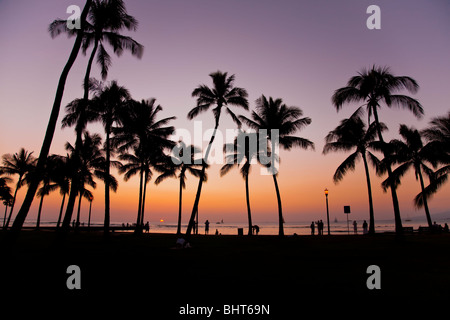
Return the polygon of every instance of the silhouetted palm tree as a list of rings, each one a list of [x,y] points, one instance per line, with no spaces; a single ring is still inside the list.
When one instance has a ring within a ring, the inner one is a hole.
[[[432,180],[435,172],[429,167],[429,163],[435,167],[437,166],[437,159],[435,150],[431,143],[424,145],[419,131],[402,124],[400,127],[399,132],[404,141],[394,139],[389,143],[394,151],[388,160],[393,164],[400,164],[392,173],[392,176],[383,181],[382,186],[385,190],[393,183],[397,187],[400,183],[400,179],[410,168],[414,168],[416,179],[419,180],[422,194],[425,190],[423,175],[424,172]],[[428,206],[427,197],[423,197],[423,205],[429,227],[432,227],[432,222]],[[393,182],[389,180],[393,178]]]
[[[127,108],[123,109],[123,115],[121,115],[122,125],[112,130],[115,132],[114,143],[120,153],[119,159],[126,162],[118,171],[124,173],[126,182],[132,176],[138,173],[140,174],[140,184],[138,212],[136,226],[136,233],[142,233],[142,228],[145,202],[146,186],[152,175],[151,168],[155,168],[158,172],[163,172],[169,160],[163,151],[171,148],[176,144],[168,138],[176,129],[172,126],[165,126],[176,117],[170,117],[159,120],[157,118],[159,112],[162,111],[162,106],[154,104],[157,100],[153,98],[148,100],[143,100],[139,102],[132,100],[129,101]],[[133,150],[133,153],[129,153],[128,150]]]
[[[71,52],[68,60],[61,74],[58,84],[54,101],[46,131],[40,153],[38,161],[36,166],[36,170],[39,174],[43,168],[49,152],[58,118],[66,80],[70,70],[76,59],[82,43],[84,30],[86,26],[86,18],[93,0],[87,0],[80,17],[80,30],[74,29],[74,31],[77,35]],[[17,235],[21,229],[26,218],[35,195],[40,181],[38,175],[36,175],[36,179],[31,182],[24,200],[20,209],[15,219],[11,230]]]
[[[106,158],[105,167],[105,172],[106,176],[110,175],[111,156],[112,148],[110,141],[110,137],[112,130],[112,126],[115,124],[120,125],[122,110],[131,98],[128,90],[124,86],[119,86],[116,81],[112,81],[108,86],[104,87],[100,86],[96,89],[97,95],[93,98],[92,103],[93,111],[97,113],[97,117],[102,123],[104,127],[106,135],[105,146],[105,154]],[[105,207],[104,230],[105,234],[109,233],[110,217],[110,183],[107,178],[105,181]]]
[[[40,228],[41,215],[43,203],[45,196],[49,195],[50,193],[58,188],[58,185],[52,183],[55,178],[57,164],[57,155],[52,155],[48,157],[48,158],[45,164],[43,172],[41,172],[42,186],[37,192],[37,196],[41,198],[39,206],[36,224],[36,229]]]
[[[258,137],[257,133],[247,133],[240,130],[233,143],[225,144],[224,146],[224,150],[227,154],[225,157],[225,164],[220,171],[220,175],[222,176],[229,172],[234,166],[239,166],[243,161],[244,163],[241,167],[240,171],[245,181],[247,211],[248,217],[248,224],[249,226],[248,235],[252,235],[252,227],[253,227],[250,203],[249,188],[249,175],[251,168],[251,162],[258,159],[258,150],[257,141]]]
[[[179,141],[178,145],[173,148],[171,157],[172,161],[162,174],[157,177],[154,184],[159,184],[168,177],[178,178],[180,182],[179,187],[179,208],[178,213],[177,234],[181,234],[182,205],[182,190],[186,188],[186,172],[190,173],[194,176],[200,178],[202,164],[195,164],[195,154],[201,153],[200,149],[192,145],[187,146],[183,141]],[[207,175],[205,172],[204,179],[207,180]]]
[[[58,218],[56,227],[59,228],[61,223],[62,215],[64,207],[66,195],[70,192],[70,181],[72,169],[70,160],[69,155],[65,156],[59,156],[55,155],[54,162],[55,160],[55,165],[53,179],[54,184],[60,191],[61,196],[62,194],[62,199]]]
[[[11,193],[11,188],[7,184],[13,180],[8,177],[4,176],[2,176],[4,171],[0,170],[0,199],[3,203],[5,207],[4,217],[3,220],[3,224],[2,226],[4,227],[6,220],[8,206],[11,206],[12,204],[13,197]]]
[[[10,220],[11,219],[18,190],[20,189],[24,182],[24,178],[26,174],[33,170],[36,163],[36,159],[32,156],[33,152],[29,152],[22,147],[19,152],[12,155],[8,154],[3,155],[3,165],[1,168],[4,173],[8,175],[18,175],[18,179],[14,193],[9,215],[6,223],[4,226],[5,231],[8,228]]]
[[[332,102],[338,112],[345,103],[360,102],[364,102],[368,111],[369,123],[371,123],[370,118],[373,114],[377,128],[379,141],[384,144],[378,113],[378,109],[382,106],[381,102],[388,107],[399,107],[408,109],[417,117],[421,117],[424,113],[421,104],[416,100],[406,95],[396,94],[396,92],[405,89],[409,92],[416,93],[419,87],[416,81],[410,77],[404,76],[394,76],[388,67],[378,67],[374,66],[369,70],[364,69],[348,81],[347,86],[336,90],[332,97]],[[391,185],[390,188],[393,202],[396,230],[397,235],[403,232],[398,200],[395,185]],[[388,165],[387,170],[389,178],[392,174],[392,169]],[[389,157],[386,147],[382,149],[385,157]]]
[[[188,119],[192,120],[199,114],[208,110],[213,106],[215,106],[212,110],[214,115],[215,125],[213,133],[206,150],[204,157],[204,166],[203,164],[201,175],[204,176],[208,159],[212,144],[214,141],[223,108],[240,127],[240,120],[229,107],[232,105],[248,110],[248,94],[246,90],[242,88],[234,86],[235,75],[228,76],[227,72],[217,71],[208,75],[212,78],[213,84],[212,89],[205,85],[201,85],[192,91],[192,97],[197,97],[197,106],[188,112]],[[199,179],[199,182],[195,199],[187,230],[185,235],[189,236],[194,225],[195,216],[197,213],[204,179]]]
[[[368,163],[368,159],[375,163],[379,162],[377,158],[367,149],[371,147],[377,135],[377,125],[373,122],[366,131],[366,126],[356,112],[352,117],[342,120],[339,126],[329,133],[325,139],[326,143],[323,150],[323,155],[333,151],[355,151],[343,161],[336,170],[333,179],[335,183],[341,181],[348,170],[354,170],[356,163],[361,156],[363,160],[368,191],[369,207],[369,234],[375,234],[375,229],[374,212],[373,205],[372,192],[369,169]],[[387,127],[380,122],[381,130],[384,131]]]
[[[69,230],[72,216],[75,204],[75,200],[79,193],[82,187],[77,184],[82,181],[82,177],[76,177],[80,173],[79,169],[82,166],[81,151],[83,144],[83,139],[82,137],[88,123],[93,121],[97,118],[97,114],[92,108],[88,108],[84,99],[75,99],[66,106],[66,114],[62,120],[62,128],[75,126],[76,138],[75,146],[71,151],[70,159],[72,169],[71,176],[71,181],[69,197],[65,215],[63,221],[62,230],[66,232]]]
[[[103,150],[100,148],[102,141],[101,137],[97,134],[90,135],[88,132],[84,132],[84,137],[79,155],[81,160],[80,165],[77,169],[77,173],[75,176],[80,180],[76,183],[79,187],[78,192],[79,199],[78,200],[78,207],[76,225],[79,226],[80,220],[80,213],[82,196],[89,200],[92,194],[85,186],[88,185],[96,189],[96,183],[94,180],[94,176],[104,181],[106,178],[104,170],[106,161],[105,159]],[[109,177],[110,182],[110,186],[113,190],[117,190],[117,180],[112,176]],[[73,155],[75,152],[75,148],[71,144],[67,143],[65,148]],[[64,220],[66,220],[66,216]]]
[[[420,207],[424,204],[424,199],[429,197],[438,191],[439,188],[447,181],[450,170],[450,111],[446,116],[436,117],[432,119],[429,127],[422,131],[422,136],[426,137],[429,142],[433,147],[438,161],[442,166],[434,174],[429,184],[425,189],[425,190],[416,196],[415,201],[416,205]]]
[[[276,99],[269,97],[269,100],[263,95],[256,100],[256,111],[252,111],[252,120],[244,116],[238,117],[251,128],[257,130],[260,135],[264,134],[266,136],[258,138],[266,139],[270,141],[272,146],[271,155],[271,171],[277,196],[279,221],[279,236],[284,236],[284,230],[283,225],[284,221],[282,211],[282,202],[277,180],[278,171],[275,165],[277,155],[276,150],[278,144],[284,149],[289,150],[293,147],[299,147],[303,149],[314,148],[314,143],[307,139],[290,135],[311,123],[310,117],[302,117],[303,112],[300,108],[292,106],[287,106],[280,98]]]

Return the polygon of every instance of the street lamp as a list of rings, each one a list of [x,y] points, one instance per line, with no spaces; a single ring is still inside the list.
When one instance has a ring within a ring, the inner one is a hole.
[[[326,197],[326,201],[327,217],[327,221],[328,235],[330,235],[330,230],[329,215],[328,198],[328,192],[329,194],[327,187],[324,191]]]

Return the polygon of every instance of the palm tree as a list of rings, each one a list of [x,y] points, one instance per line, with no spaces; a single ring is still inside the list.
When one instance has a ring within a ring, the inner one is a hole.
[[[104,170],[106,161],[104,155],[104,151],[100,148],[102,140],[100,136],[97,134],[90,135],[89,132],[85,132],[83,142],[80,151],[80,166],[76,169],[77,173],[75,176],[80,180],[76,183],[79,187],[78,192],[79,199],[78,200],[78,207],[76,225],[79,226],[80,220],[81,201],[84,196],[88,201],[93,194],[84,186],[88,185],[96,189],[96,183],[94,180],[94,176],[104,181],[107,177]],[[117,181],[111,174],[108,179],[110,180],[110,186],[112,190],[117,190]],[[66,148],[72,155],[75,154],[75,149],[77,149],[67,142]],[[70,223],[71,217],[66,216],[63,221],[66,222],[66,218]]]
[[[82,179],[82,177],[78,177],[79,170],[82,166],[81,150],[83,146],[83,139],[82,137],[85,132],[87,124],[97,119],[97,113],[91,108],[87,108],[85,99],[75,99],[66,106],[66,114],[62,120],[62,128],[73,126],[75,126],[76,138],[75,146],[71,151],[71,163],[70,168],[72,168],[71,177],[70,191],[64,219],[63,218],[62,230],[66,232],[69,230],[72,215],[75,204],[75,200],[79,193],[81,188],[78,184]]]
[[[430,183],[425,189],[425,192],[421,192],[415,199],[416,205],[420,207],[424,204],[424,199],[437,192],[440,187],[447,181],[450,170],[450,111],[446,116],[436,117],[432,119],[429,127],[422,131],[422,135],[428,140],[435,150],[438,161],[443,166],[437,170],[431,178]]]
[[[279,143],[283,149],[289,150],[293,147],[299,147],[303,149],[314,148],[314,143],[307,139],[290,135],[311,123],[310,117],[303,117],[303,112],[300,108],[293,106],[287,106],[280,98],[276,99],[269,97],[269,100],[263,95],[256,100],[256,111],[252,111],[252,120],[244,116],[238,117],[251,128],[257,130],[259,134],[264,135],[258,139],[266,139],[271,142],[272,147],[271,158],[271,166],[275,167],[276,154],[275,149]],[[284,236],[284,230],[283,225],[284,221],[282,211],[282,202],[277,180],[278,171],[276,168],[271,170],[277,196],[279,223],[279,236]]]
[[[374,122],[366,130],[366,126],[356,112],[352,117],[342,120],[339,126],[329,133],[325,139],[326,143],[323,149],[323,155],[333,151],[354,151],[351,155],[346,158],[338,167],[333,177],[333,181],[337,183],[343,179],[348,170],[354,170],[357,160],[362,157],[364,165],[368,192],[369,206],[369,215],[370,219],[369,226],[369,234],[375,234],[375,228],[374,214],[371,183],[369,172],[368,158],[374,163],[378,163],[376,156],[367,150],[372,146],[377,134],[377,128]],[[388,128],[382,123],[380,123],[382,132]]]
[[[3,171],[1,169],[0,171],[0,200],[2,200],[5,207],[5,209],[3,221],[3,227],[5,226],[8,206],[11,206],[12,204],[13,197],[11,193],[11,189],[8,185],[8,183],[12,181],[9,177],[2,177],[1,175],[3,175]]]
[[[432,164],[435,168],[437,165],[437,159],[434,147],[430,142],[424,146],[420,132],[414,128],[410,128],[402,124],[400,127],[399,132],[404,141],[393,139],[390,143],[394,152],[389,159],[386,159],[393,164],[400,164],[392,173],[392,176],[387,178],[382,184],[383,188],[386,189],[393,183],[397,187],[400,183],[400,179],[410,168],[414,168],[415,172],[416,180],[419,180],[421,188],[421,193],[425,194],[425,186],[422,172],[424,173],[433,180],[434,172],[427,164]],[[432,222],[428,206],[427,196],[422,197],[423,205],[429,227],[432,227]],[[416,206],[420,207],[417,202]],[[388,180],[393,179],[393,181]]]
[[[42,183],[42,187],[37,191],[37,196],[41,198],[39,205],[38,214],[36,224],[36,229],[39,229],[40,225],[41,215],[44,197],[48,195],[57,188],[58,188],[58,184],[52,184],[52,182],[55,177],[56,170],[57,164],[56,158],[60,156],[52,155],[48,157],[48,158],[45,164],[43,172],[41,174]]]
[[[72,170],[71,163],[69,155],[64,156],[55,156],[55,165],[53,179],[54,184],[60,191],[61,196],[62,194],[62,199],[58,218],[56,227],[59,228],[61,223],[62,215],[64,207],[66,195],[69,194],[70,188],[70,178]]]
[[[122,109],[123,114],[121,115],[122,125],[112,130],[115,134],[113,143],[117,148],[120,153],[119,159],[126,162],[118,171],[125,174],[125,181],[139,172],[140,176],[139,205],[136,226],[136,233],[142,233],[142,228],[145,202],[146,186],[152,175],[151,167],[162,173],[169,160],[164,154],[164,150],[169,150],[174,147],[174,142],[169,140],[169,136],[176,130],[173,126],[166,126],[170,121],[175,119],[175,117],[170,117],[159,120],[157,118],[158,114],[162,109],[161,105],[156,105],[156,99],[153,98],[148,100],[143,100],[139,102],[132,100],[129,101],[126,108]],[[127,151],[131,149],[133,153]]]
[[[78,100],[79,109],[88,109],[89,81],[92,64],[98,48],[97,62],[101,65],[102,78],[106,79],[107,73],[111,63],[111,58],[104,47],[104,41],[108,42],[113,48],[115,53],[120,56],[124,49],[130,50],[133,55],[141,58],[143,51],[143,46],[130,37],[121,35],[119,31],[125,28],[130,31],[136,31],[138,23],[134,17],[128,15],[124,4],[122,0],[94,0],[90,9],[87,23],[83,33],[83,51],[85,54],[89,46],[93,43],[94,47],[90,56],[84,78],[84,92],[83,99]],[[67,28],[65,20],[55,20],[51,25],[49,29],[53,36],[56,36],[63,32],[71,33]],[[73,203],[79,189],[77,185],[72,183],[67,209],[69,211],[73,210]],[[82,134],[82,130],[77,130],[77,139],[75,145],[75,152],[74,157],[75,161],[79,157],[78,150],[81,146]],[[66,212],[66,216],[71,215],[71,212]],[[84,111],[80,110],[80,114]],[[78,181],[78,178],[73,181]]]
[[[65,85],[69,72],[76,59],[82,43],[84,30],[86,26],[86,19],[93,0],[87,0],[80,17],[80,24],[81,28],[79,30],[73,29],[77,36],[68,60],[61,74],[58,84],[54,101],[46,131],[40,153],[36,167],[38,173],[42,171],[50,149],[57,122],[58,118]],[[30,183],[27,193],[20,209],[15,219],[11,230],[17,235],[21,229],[26,218],[35,195],[40,181],[38,176]]]
[[[383,105],[381,103],[388,107],[400,107],[410,110],[416,117],[420,118],[424,113],[422,106],[417,100],[405,95],[395,93],[406,88],[407,92],[416,93],[419,87],[416,81],[410,77],[406,76],[394,76],[388,67],[378,67],[374,66],[369,70],[364,69],[348,81],[347,86],[336,90],[332,97],[332,102],[337,111],[341,109],[345,103],[360,102],[364,102],[368,111],[369,123],[371,123],[370,118],[373,114],[377,128],[379,141],[384,144],[378,113],[378,109]],[[402,225],[398,200],[395,185],[390,185],[394,211],[396,230],[396,234],[401,234],[403,230]],[[385,158],[389,157],[388,148],[382,148]],[[387,170],[389,178],[392,175],[392,169],[388,164]]]
[[[228,173],[233,167],[238,166],[243,162],[245,163],[241,167],[240,171],[245,181],[246,197],[248,220],[249,228],[248,235],[252,235],[252,228],[253,226],[252,221],[249,192],[249,181],[248,179],[251,168],[251,163],[253,159],[258,159],[257,140],[257,133],[247,133],[241,130],[240,130],[233,143],[225,144],[224,146],[224,150],[227,154],[225,158],[225,164],[220,171],[220,175],[222,176]]]
[[[194,159],[196,154],[201,153],[200,149],[192,145],[187,146],[183,141],[179,141],[178,145],[173,148],[172,153],[172,162],[168,168],[160,175],[159,175],[155,181],[157,185],[167,178],[171,177],[178,178],[180,182],[179,187],[179,204],[177,230],[177,234],[181,234],[182,205],[182,190],[186,188],[186,178],[187,180],[186,172],[190,173],[194,176],[200,178],[201,176],[201,168],[202,164],[196,164]],[[207,175],[205,172],[204,179],[207,180]]]
[[[10,175],[18,175],[18,179],[14,193],[12,203],[10,207],[10,212],[6,223],[4,227],[4,231],[8,228],[10,220],[11,219],[18,190],[20,189],[24,182],[24,176],[32,170],[36,163],[36,159],[32,156],[33,152],[29,152],[22,147],[19,152],[12,155],[8,154],[3,155],[3,167],[1,168],[5,174]]]
[[[100,85],[97,89],[97,96],[92,100],[93,109],[97,114],[98,119],[101,121],[104,127],[106,135],[105,146],[105,154],[106,158],[105,167],[105,172],[106,176],[110,176],[111,156],[111,148],[110,137],[113,125],[121,123],[120,115],[123,114],[121,109],[125,108],[127,101],[131,99],[129,92],[125,87],[118,85],[117,81],[112,81],[109,85],[103,88]],[[105,181],[105,207],[104,230],[105,234],[108,234],[110,223],[110,182],[107,178]]]
[[[213,84],[212,89],[205,85],[201,85],[192,91],[192,97],[197,97],[197,106],[188,112],[188,119],[191,120],[199,114],[208,110],[213,106],[215,106],[212,110],[214,115],[215,123],[214,130],[205,153],[201,176],[204,177],[207,163],[212,144],[214,140],[219,125],[221,113],[223,108],[231,116],[232,120],[240,126],[241,122],[229,106],[233,105],[248,110],[248,94],[246,90],[242,88],[233,86],[235,78],[234,75],[228,76],[227,72],[217,71],[208,75],[212,78]],[[186,233],[186,237],[190,235],[194,225],[195,215],[197,214],[204,178],[200,178],[195,200]]]

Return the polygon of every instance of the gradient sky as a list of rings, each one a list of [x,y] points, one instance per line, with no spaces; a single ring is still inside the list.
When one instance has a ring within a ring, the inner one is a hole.
[[[445,114],[449,111],[450,35],[450,2],[443,0],[374,1],[350,0],[335,1],[261,0],[162,0],[158,1],[126,0],[127,9],[139,22],[139,28],[132,36],[145,46],[144,56],[139,60],[126,53],[120,58],[115,57],[107,80],[116,80],[128,88],[135,99],[155,97],[164,109],[160,116],[177,116],[174,126],[192,131],[193,123],[186,118],[187,112],[196,104],[190,93],[199,84],[211,84],[208,74],[219,69],[236,75],[235,85],[247,88],[251,108],[260,94],[281,98],[289,105],[301,107],[305,116],[312,117],[312,124],[297,134],[314,141],[316,151],[294,150],[290,152],[282,151],[279,180],[286,222],[325,219],[325,199],[323,191],[326,187],[330,190],[330,217],[344,220],[343,205],[351,205],[353,219],[368,219],[367,190],[362,162],[337,185],[333,184],[331,175],[347,154],[322,155],[325,135],[356,109],[357,105],[348,105],[337,114],[329,100],[335,89],[343,86],[358,71],[373,64],[390,66],[394,74],[410,76],[417,80],[421,88],[413,97],[419,99],[425,110],[425,116],[420,121],[407,111],[398,109],[382,109],[380,119],[390,127],[385,139],[398,138],[398,126],[402,123],[423,129],[431,118]],[[21,147],[39,152],[53,101],[58,79],[72,47],[74,39],[68,39],[63,35],[53,40],[47,32],[48,24],[56,18],[67,18],[66,8],[73,3],[83,8],[84,2],[77,0],[48,0],[44,1],[0,0],[0,111],[0,154],[17,152]],[[209,180],[203,189],[200,205],[200,220],[246,221],[245,192],[244,182],[237,170],[219,178],[219,165],[214,165],[208,170]],[[250,177],[251,204],[254,222],[277,221],[276,196],[271,176],[261,176],[255,165]],[[149,184],[146,208],[146,220],[176,221],[178,198],[177,180],[168,180],[157,186]],[[134,222],[136,216],[138,195],[138,179],[133,179],[126,183],[119,176],[119,190],[111,199],[112,221]],[[61,120],[66,103],[83,95],[81,85],[88,58],[80,54],[68,76],[62,104]],[[420,188],[411,171],[404,179],[398,191],[402,216],[424,215],[413,207],[412,200]],[[383,193],[380,186],[381,179],[372,172],[376,219],[392,219],[393,215],[390,193]],[[64,154],[65,141],[75,142],[73,128],[63,129],[57,128],[50,153]],[[448,211],[449,183],[430,202],[431,214]],[[366,8],[373,3],[381,7],[381,30],[368,30]],[[55,220],[61,197],[57,192],[46,198],[43,220]],[[184,196],[184,223],[190,213],[198,181],[190,176]],[[103,220],[103,184],[99,181],[93,205],[93,220]],[[204,113],[197,118],[206,130],[213,126],[212,113]],[[234,124],[223,116],[220,129],[235,128]],[[35,219],[39,201],[34,201],[28,220]],[[90,132],[102,133],[101,125],[91,124],[88,128]],[[99,70],[95,65],[90,76],[100,78]],[[18,207],[25,193],[23,188],[18,194]],[[88,205],[85,201],[82,214],[85,219]],[[237,113],[248,115],[244,110]]]

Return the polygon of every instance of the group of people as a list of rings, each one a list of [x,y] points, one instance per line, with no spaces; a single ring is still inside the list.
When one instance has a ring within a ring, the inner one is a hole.
[[[313,220],[310,226],[311,230],[311,235],[314,235],[315,233],[315,228],[317,224],[317,229],[318,233],[316,234],[321,235],[323,235],[323,230],[324,224],[322,220],[319,220],[315,222]]]

